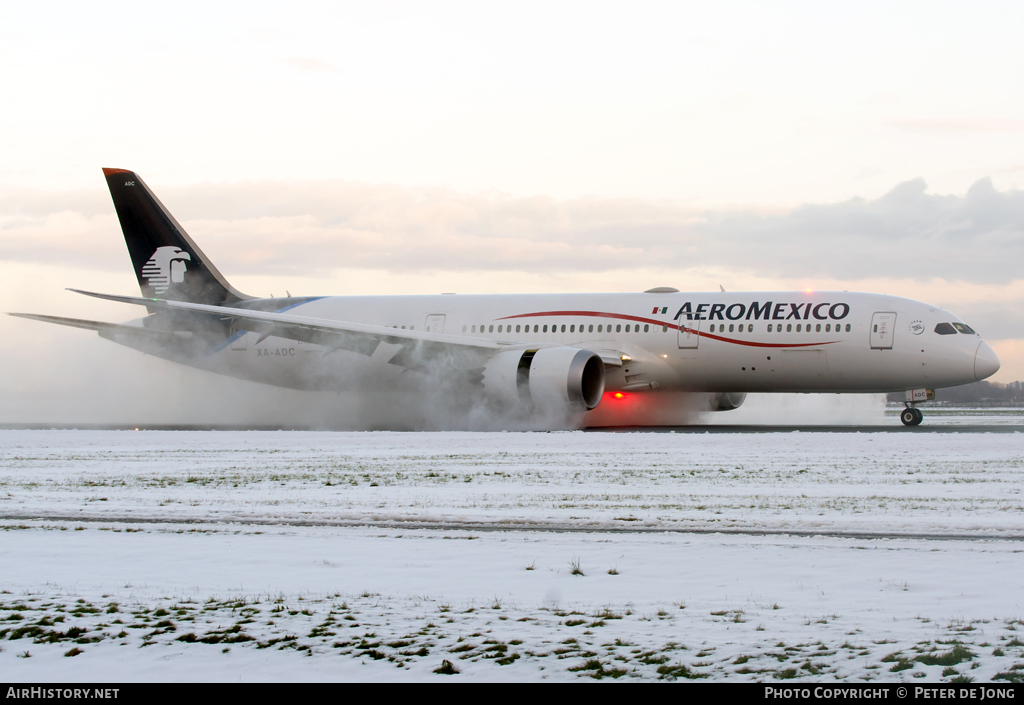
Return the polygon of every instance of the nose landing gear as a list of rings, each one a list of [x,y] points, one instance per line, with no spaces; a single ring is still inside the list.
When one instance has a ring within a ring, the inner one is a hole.
[[[906,426],[917,426],[923,421],[923,414],[917,407],[908,406],[900,413],[900,421]]]

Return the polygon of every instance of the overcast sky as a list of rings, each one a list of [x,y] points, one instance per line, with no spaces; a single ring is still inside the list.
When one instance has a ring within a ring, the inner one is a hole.
[[[1024,250],[1024,70],[1024,4],[1005,2],[931,2],[619,3],[4,3],[0,9],[0,291],[7,309],[123,320],[135,313],[66,295],[62,287],[85,285],[130,294],[136,287],[99,167],[136,169],[238,288],[253,293],[332,293],[639,290],[660,284],[692,289],[832,288],[878,290],[942,304],[978,328],[1003,357],[1002,381],[1024,378],[1024,277],[1017,275]],[[5,319],[0,322],[0,355],[68,366],[63,344],[89,352],[111,345],[82,331],[43,331],[41,324]],[[51,374],[19,380],[19,389],[52,389]]]

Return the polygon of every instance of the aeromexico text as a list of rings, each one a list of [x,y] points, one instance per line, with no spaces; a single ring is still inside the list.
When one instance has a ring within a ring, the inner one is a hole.
[[[678,320],[684,313],[687,320],[808,320],[812,319],[823,320],[842,320],[850,314],[850,306],[845,303],[776,303],[769,301],[762,303],[756,301],[749,304],[739,303],[728,304],[720,303],[709,304],[705,303],[697,304],[695,309],[688,300],[680,309],[672,320]]]

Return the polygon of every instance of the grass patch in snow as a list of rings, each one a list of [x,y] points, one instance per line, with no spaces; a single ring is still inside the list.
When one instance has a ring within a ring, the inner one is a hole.
[[[957,643],[950,651],[943,653],[936,654],[934,652],[917,656],[914,660],[925,665],[936,666],[953,666],[972,659],[977,655],[961,644]]]

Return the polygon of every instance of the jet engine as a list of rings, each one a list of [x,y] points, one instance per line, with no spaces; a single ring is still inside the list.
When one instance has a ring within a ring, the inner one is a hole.
[[[484,369],[483,384],[488,396],[504,404],[512,405],[531,404],[544,408],[565,407],[592,410],[598,405],[604,392],[605,380],[604,364],[600,356],[589,350],[567,347],[517,350],[498,353],[489,360]]]
[[[710,401],[711,406],[710,411],[727,411],[739,408],[744,403],[747,393],[731,392],[717,393],[712,395]]]

